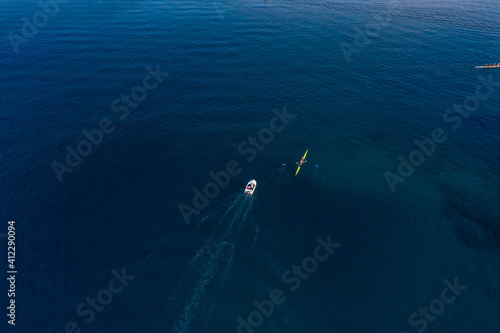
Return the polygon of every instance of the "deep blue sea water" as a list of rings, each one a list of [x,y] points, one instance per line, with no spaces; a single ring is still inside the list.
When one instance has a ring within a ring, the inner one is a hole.
[[[237,332],[239,316],[245,319],[278,288],[286,298],[253,332],[469,332],[494,333],[500,330],[500,150],[500,71],[473,69],[477,65],[500,62],[500,5],[494,1],[328,1],[320,0],[110,1],[63,2],[44,15],[37,1],[1,1],[0,110],[1,201],[0,242],[1,275],[7,277],[7,221],[16,220],[16,326],[7,324],[7,279],[1,278],[2,332]],[[202,190],[211,181],[210,172],[220,172],[234,159],[242,170],[186,225],[178,205],[193,205],[194,188]],[[406,159],[418,147],[413,141],[431,137],[437,127],[447,135],[414,171],[391,191],[384,175],[388,171],[398,176],[399,155]],[[67,146],[73,149],[106,118],[114,127],[60,182],[53,168],[54,161],[66,164]],[[328,239],[341,245],[292,291],[282,275],[314,254],[318,238]],[[248,162],[249,153],[240,154],[242,142],[268,128],[273,117],[284,110],[295,117]],[[145,98],[125,116],[122,94],[130,94],[157,65],[165,74]],[[455,280],[468,287],[448,303],[441,302],[443,289]],[[118,292],[111,282],[122,269],[133,278]],[[254,198],[241,195],[250,178],[259,182]],[[308,148],[307,162],[295,178],[296,163]],[[38,31],[21,30],[35,16],[39,21]],[[92,309],[87,300],[98,297],[107,304]],[[432,304],[437,315],[417,313]],[[457,105],[462,113],[449,113]]]

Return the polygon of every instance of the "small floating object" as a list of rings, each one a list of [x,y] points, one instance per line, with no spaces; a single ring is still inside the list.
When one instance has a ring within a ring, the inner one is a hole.
[[[500,63],[496,64],[486,64],[482,66],[477,66],[474,68],[479,69],[496,69],[500,68]]]
[[[244,193],[248,194],[249,195],[253,195],[254,192],[256,188],[257,184],[258,183],[254,180],[250,180],[252,181],[249,181],[244,191]]]

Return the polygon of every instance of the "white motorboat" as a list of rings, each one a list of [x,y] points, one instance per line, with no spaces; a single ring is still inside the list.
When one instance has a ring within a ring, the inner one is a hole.
[[[244,193],[248,194],[249,195],[253,195],[254,192],[256,188],[257,184],[258,183],[254,180],[250,180],[252,181],[249,181],[244,191]]]

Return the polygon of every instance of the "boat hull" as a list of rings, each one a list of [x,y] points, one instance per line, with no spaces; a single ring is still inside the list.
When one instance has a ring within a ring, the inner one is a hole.
[[[499,69],[500,67],[500,66],[491,66],[485,65],[487,66],[477,66],[474,68],[479,69]]]
[[[254,192],[256,188],[257,184],[258,183],[254,180],[250,180],[252,181],[249,181],[244,191],[244,193],[248,194],[249,195],[253,195]]]

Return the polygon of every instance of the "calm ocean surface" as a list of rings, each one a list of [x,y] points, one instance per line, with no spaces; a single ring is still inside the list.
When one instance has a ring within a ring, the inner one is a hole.
[[[500,6],[497,1],[370,1],[278,0],[98,1],[72,1],[42,10],[37,1],[1,1],[0,88],[0,179],[1,189],[0,254],[1,269],[7,276],[7,221],[16,220],[16,327],[7,324],[7,279],[1,278],[1,332],[317,332],[370,333],[457,332],[499,333],[500,329],[500,71],[473,69],[477,65],[500,62]],[[232,160],[238,161],[239,173],[186,224],[178,205],[193,206],[194,188],[201,190]],[[325,261],[306,260],[315,254],[318,237],[326,241],[329,235],[339,246]],[[266,130],[275,115],[285,110],[291,116],[280,132]],[[437,129],[447,139],[426,146],[429,154],[412,152]],[[282,290],[282,304],[259,311],[254,301],[267,305],[274,289]],[[251,178],[259,182],[254,196],[247,198],[241,192]],[[253,157],[247,137],[260,134],[264,139]],[[308,148],[307,162],[295,178],[296,163]],[[83,131],[94,134],[92,152],[88,152]],[[88,156],[68,158],[67,151],[81,150]],[[285,274],[304,261],[303,272]],[[140,102],[120,100],[133,92]],[[148,73],[157,70],[164,73],[143,81]],[[411,158],[419,166],[397,166]],[[109,133],[95,134],[102,123]],[[58,179],[54,166],[64,169]],[[450,291],[453,282],[464,287]],[[124,272],[130,280],[115,278]]]

